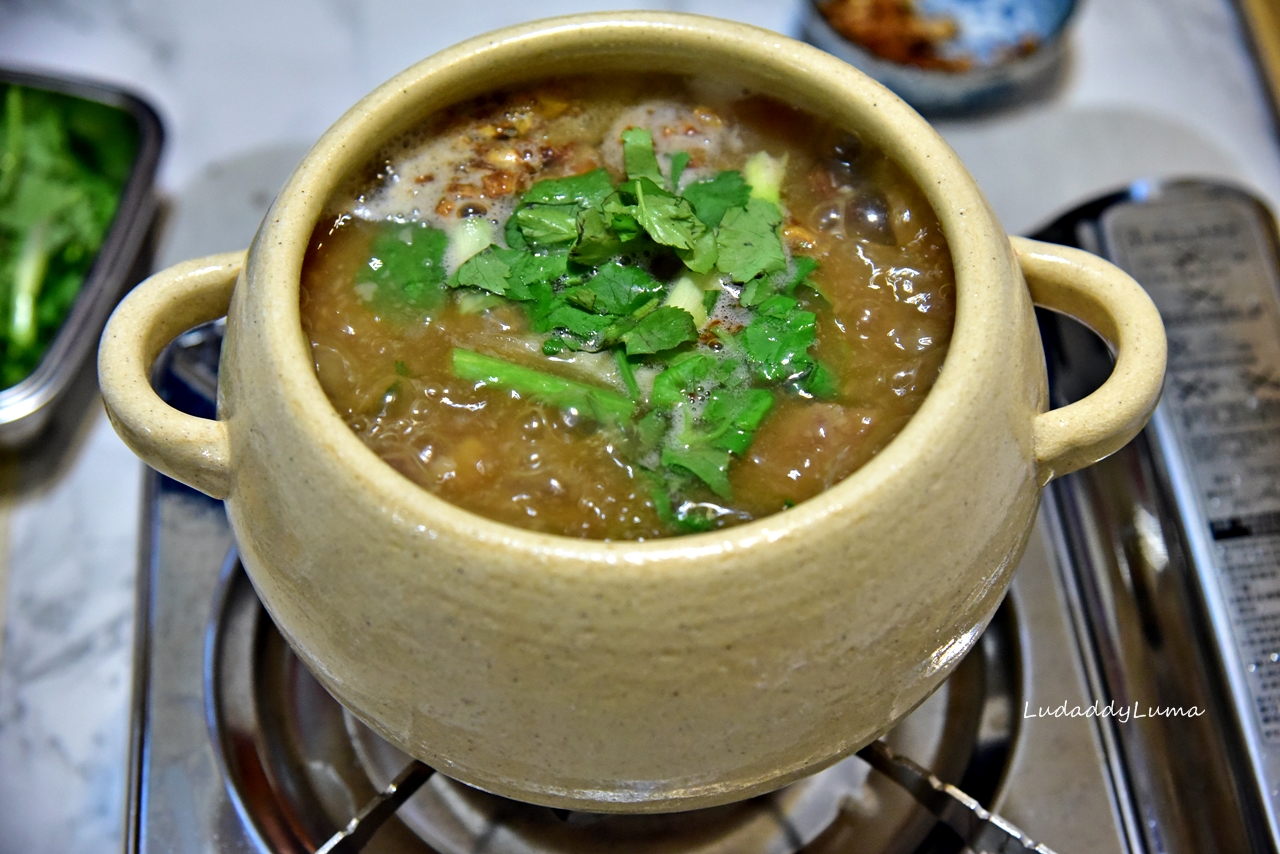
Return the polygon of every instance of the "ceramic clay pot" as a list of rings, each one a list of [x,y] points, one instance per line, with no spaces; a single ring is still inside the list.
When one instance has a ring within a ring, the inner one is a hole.
[[[1166,342],[1156,310],[1140,288],[1119,270],[1085,253],[1007,237],[970,176],[937,134],[894,95],[830,55],[762,29],[692,16],[629,13],[553,19],[482,36],[427,59],[372,92],[324,134],[279,193],[248,251],[187,262],[154,275],[121,303],[99,350],[101,387],[111,420],[130,447],[154,467],[225,502],[244,564],[271,617],[301,658],[333,695],[389,741],[452,777],[499,794],[541,804],[597,811],[664,811],[714,805],[769,790],[836,761],[887,730],[935,689],[974,643],[1000,601],[1029,534],[1043,484],[1116,451],[1140,429],[1158,400]],[[322,392],[299,318],[300,269],[310,235],[331,192],[390,138],[446,105],[534,77],[604,69],[716,74],[825,117],[882,147],[918,183],[939,216],[954,258],[957,300],[954,335],[938,382],[903,431],[863,468],[823,494],[782,513],[723,531],[640,543],[580,540],[512,528],[463,511],[417,487],[375,456],[346,425]],[[1090,398],[1047,413],[1045,368],[1032,302],[1076,316],[1109,340],[1118,353],[1113,376]],[[161,348],[184,329],[226,314],[216,422],[179,414],[151,392],[147,374]]]

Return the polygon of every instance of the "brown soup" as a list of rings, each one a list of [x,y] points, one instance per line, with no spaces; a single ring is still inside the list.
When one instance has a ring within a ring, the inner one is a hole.
[[[460,507],[502,522],[549,533],[600,539],[636,540],[725,527],[785,510],[842,480],[882,449],[920,406],[941,368],[954,321],[954,278],[946,240],[924,196],[893,162],[855,136],[765,97],[675,77],[561,79],[460,104],[396,143],[334,199],[314,232],[303,270],[301,307],[320,382],[339,414],[373,451],[412,481]]]

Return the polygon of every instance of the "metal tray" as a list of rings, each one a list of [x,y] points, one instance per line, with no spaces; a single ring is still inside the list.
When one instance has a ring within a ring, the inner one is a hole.
[[[82,80],[0,69],[0,82],[51,91],[98,102],[127,111],[138,125],[139,143],[133,166],[122,193],[117,213],[78,294],[59,331],[35,369],[21,382],[0,392],[0,448],[14,449],[30,444],[45,430],[56,410],[56,406],[93,353],[109,314],[125,293],[140,277],[139,260],[145,248],[157,208],[154,180],[163,141],[163,127],[154,109],[139,97],[112,86]]]

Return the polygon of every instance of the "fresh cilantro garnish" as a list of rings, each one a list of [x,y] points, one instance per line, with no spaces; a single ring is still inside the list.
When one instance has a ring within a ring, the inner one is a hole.
[[[703,310],[709,315],[712,313],[719,301],[722,291],[715,289],[704,291],[703,302]]]
[[[124,109],[53,92],[0,83],[0,366],[0,389],[15,385],[34,371],[66,319],[111,225],[138,146],[138,129],[135,119]]]
[[[545,323],[546,329],[559,329],[568,331],[583,340],[583,346],[575,349],[598,349],[601,343],[601,339],[614,323],[612,317],[595,314],[568,303],[567,299],[562,298],[555,303],[546,317]],[[572,347],[575,342],[567,341]]]
[[[490,246],[465,261],[450,280],[450,285],[474,287],[499,295],[505,294],[507,290],[507,280],[512,268],[500,257],[498,248]]]
[[[633,182],[629,188],[635,196],[634,217],[655,242],[678,249],[692,250],[697,240],[707,229],[697,218],[688,202],[667,192],[646,177]]]
[[[627,356],[623,350],[619,349],[614,351],[615,355],[615,360],[619,374],[632,400],[637,402],[641,397],[641,391],[632,366]]]
[[[811,397],[822,399],[831,399],[840,395],[840,386],[838,378],[830,369],[820,362],[815,361],[814,366],[800,384],[800,389]]]
[[[507,285],[507,296],[513,299],[521,300],[532,299],[535,288],[539,286],[547,288],[567,275],[568,254],[564,252],[550,252],[537,254],[508,250],[504,253],[500,253],[509,267],[510,273]]]
[[[697,476],[718,496],[726,500],[732,500],[732,490],[727,476],[732,457],[729,451],[698,443],[671,446],[663,449],[661,459],[663,465],[685,469]]]
[[[728,480],[728,468],[734,455],[743,455],[750,445],[755,432],[774,405],[773,393],[765,389],[744,387],[735,380],[737,360],[702,352],[681,355],[655,380],[650,402],[655,408],[669,408],[677,426],[661,454],[661,465],[689,471],[722,498],[732,498]],[[700,414],[695,414],[695,403],[703,401]]]
[[[518,301],[535,300],[535,290],[539,285],[548,289],[552,283],[564,277],[567,271],[567,253],[562,251],[535,254],[524,250],[506,249],[491,245],[464,262],[447,282],[450,287],[474,287]]]
[[[819,364],[807,351],[816,341],[816,316],[811,312],[801,309],[797,300],[785,296],[777,295],[767,299],[760,305],[756,316],[741,336],[754,372],[765,382],[786,384],[813,397],[832,397],[839,391],[837,385],[829,370]]]
[[[534,183],[521,199],[520,205],[542,204],[551,205],[575,205],[583,207],[599,207],[607,197],[614,192],[614,186],[607,170],[601,168],[580,175],[557,179],[548,179]]]
[[[738,171],[726,171],[718,174],[715,178],[690,184],[683,192],[683,196],[694,208],[699,219],[711,229],[719,226],[726,212],[731,208],[745,206],[749,200],[751,189]]]
[[[577,208],[569,205],[532,205],[516,210],[514,218],[527,246],[537,249],[566,248],[574,244],[578,238]]]
[[[699,232],[695,231],[692,248],[688,250],[677,249],[676,253],[690,270],[699,273],[706,273],[715,268],[718,256],[718,252],[715,233],[708,228]]]
[[[785,382],[807,371],[812,363],[806,351],[815,341],[815,314],[800,309],[797,300],[783,296],[773,296],[760,305],[758,314],[742,334],[746,351],[760,378],[767,382]]]
[[[760,275],[746,283],[739,298],[740,304],[745,307],[752,307],[762,303],[771,296],[777,294],[791,295],[797,286],[804,284],[812,285],[808,278],[819,266],[816,260],[807,256],[797,256],[791,269],[780,270],[768,275]]]
[[[662,306],[653,310],[631,329],[620,337],[628,356],[664,352],[680,345],[697,339],[697,331],[691,315],[682,309],[669,306]]]
[[[508,247],[513,249],[559,247],[571,246],[578,238],[579,228],[576,220],[582,210],[599,208],[607,197],[615,191],[607,170],[597,169],[581,175],[538,181],[524,195],[504,227],[504,237]]]
[[[680,180],[686,167],[687,167],[690,159],[689,153],[685,151],[679,151],[671,156],[670,165],[670,176],[668,184],[668,189],[673,193],[680,193]]]
[[[710,393],[702,418],[705,425],[703,435],[712,446],[730,451],[739,455],[744,454],[750,445],[755,432],[760,426],[774,404],[773,393],[756,387],[737,390],[720,389]]]
[[[728,358],[705,351],[693,351],[676,356],[670,360],[667,368],[655,378],[649,402],[655,407],[664,408],[688,402],[704,394],[708,389],[725,385],[740,385],[731,380],[740,364],[736,359]]]
[[[791,295],[818,267],[811,257],[789,257],[781,236],[782,211],[733,170],[679,188],[690,158],[686,151],[673,154],[664,178],[649,131],[633,127],[622,134],[626,179],[615,186],[606,170],[537,182],[523,196],[504,228],[505,247],[491,244],[462,263],[445,284],[458,290],[459,308],[474,304],[480,311],[508,299],[523,306],[547,356],[577,351],[612,351],[621,393],[462,349],[453,351],[454,374],[581,414],[618,431],[619,447],[629,447],[638,472],[651,483],[653,505],[666,526],[685,532],[714,529],[737,512],[716,502],[732,500],[731,466],[746,453],[781,392],[827,398],[839,395],[838,379],[809,352],[816,342],[816,316]],[[382,251],[397,270],[412,269],[411,279],[441,288],[444,235],[418,226],[395,226],[382,235]],[[752,319],[738,332],[707,319],[719,300],[735,298]],[[755,172],[781,180],[783,161],[753,160]],[[743,286],[723,288],[725,276]],[[701,332],[712,346],[696,346]]]
[[[627,398],[611,390],[574,381],[464,349],[455,348],[452,355],[454,373],[461,379],[495,385],[562,409],[575,411],[584,416],[601,422],[624,421],[631,417],[636,405]]]
[[[778,227],[781,222],[781,213],[774,203],[752,197],[745,207],[735,207],[726,212],[717,232],[718,269],[727,274],[736,282],[746,282],[760,274],[784,269],[786,265],[785,250],[778,234]]]
[[[565,293],[569,300],[583,309],[600,314],[625,315],[637,311],[652,299],[665,293],[666,287],[642,269],[632,266],[624,266],[616,262],[610,262],[599,267],[597,273],[585,284],[572,289]]]
[[[570,252],[570,257],[578,264],[589,267],[599,265],[619,256],[630,249],[637,240],[638,234],[632,232],[628,241],[624,241],[612,227],[610,221],[601,209],[589,208],[578,213],[578,237]]]
[[[647,178],[660,186],[664,181],[655,155],[652,134],[645,128],[630,128],[622,132],[624,166],[628,179],[633,180]]]
[[[357,283],[371,283],[376,286],[371,293],[373,300],[383,304],[388,302],[415,310],[431,309],[440,304],[444,292],[442,288],[446,273],[443,261],[448,239],[444,232],[421,223],[385,223],[372,242],[368,267],[357,276]]]
[[[524,249],[528,248],[528,244],[520,230],[518,221],[514,213],[507,221],[504,227],[504,239],[508,247],[512,249]]]
[[[633,185],[624,184],[619,190],[605,200],[601,209],[608,228],[624,243],[628,243],[644,236],[644,231],[636,217],[634,199],[634,192],[630,189]],[[622,195],[625,189],[627,198]]]

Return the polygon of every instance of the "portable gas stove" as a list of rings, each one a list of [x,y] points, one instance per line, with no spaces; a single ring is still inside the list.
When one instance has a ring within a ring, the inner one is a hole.
[[[670,815],[601,815],[554,810],[499,798],[433,773],[377,737],[328,695],[294,656],[267,616],[236,557],[222,505],[155,473],[149,484],[149,561],[141,574],[128,852],[314,852],[662,852],[666,854],[828,854],[1038,850],[982,808],[991,808],[1058,852],[1142,852],[1275,851],[1276,751],[1280,730],[1280,494],[1280,308],[1273,223],[1253,200],[1237,192],[1201,185],[1134,187],[1062,218],[1040,236],[1109,254],[1148,285],[1170,324],[1172,396],[1140,439],[1106,462],[1057,482],[1047,491],[1040,523],[1003,605],[978,645],[937,692],[874,748],[846,760],[776,792],[734,804]],[[191,413],[212,418],[220,327],[211,325],[188,333],[171,348],[157,375],[165,399]],[[1107,350],[1082,327],[1046,314],[1042,319],[1056,406],[1089,392],[1110,370]]]

